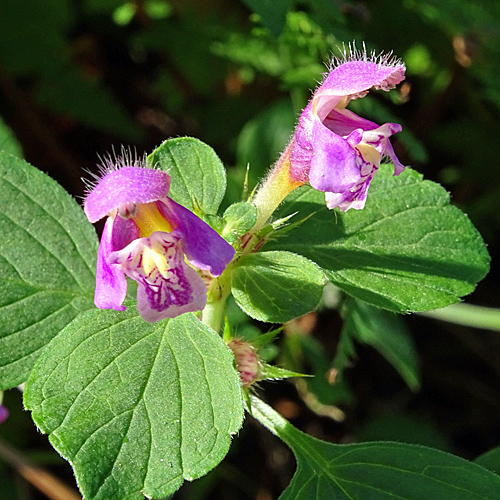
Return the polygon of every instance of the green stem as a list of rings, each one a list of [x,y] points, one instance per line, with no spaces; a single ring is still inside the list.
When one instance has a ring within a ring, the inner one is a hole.
[[[252,231],[255,233],[265,225],[276,209],[290,192],[304,183],[291,180],[289,174],[290,164],[289,159],[293,143],[289,143],[287,147],[271,171],[257,191],[251,202],[257,207],[257,221]]]
[[[231,289],[230,271],[227,267],[223,274],[219,277],[212,280],[207,293],[208,297],[207,303],[202,312],[201,321],[218,333],[221,333],[221,331],[225,314],[227,298],[230,295]]]
[[[451,305],[441,309],[419,313],[420,315],[453,323],[482,329],[486,329],[496,331],[500,331],[500,309],[491,308],[462,303]]]

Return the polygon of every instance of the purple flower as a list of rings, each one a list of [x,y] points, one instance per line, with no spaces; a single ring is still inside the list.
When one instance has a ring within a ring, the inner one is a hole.
[[[368,60],[366,53],[355,53],[349,59],[333,68],[316,91],[307,107],[302,112],[292,144],[289,175],[291,181],[309,183],[314,188],[324,192],[328,208],[339,207],[343,212],[351,208],[360,209],[364,207],[369,184],[377,171],[383,157],[388,157],[394,163],[396,176],[405,169],[396,156],[389,140],[390,136],[401,131],[401,125],[393,123],[386,123],[380,126],[349,111],[346,107],[351,99],[364,97],[371,87],[388,91],[404,79],[405,66],[399,61],[388,57],[372,57]]]
[[[2,405],[0,405],[0,424],[4,422],[8,417],[9,415],[9,413],[6,407]]]
[[[125,310],[123,304],[127,288],[126,275],[138,282],[137,299],[139,312],[146,321],[153,322],[204,309],[207,299],[207,290],[204,281],[195,268],[219,276],[234,256],[234,249],[208,225],[190,211],[169,198],[170,176],[165,172],[146,167],[145,162],[136,160],[131,167],[126,154],[124,158],[118,158],[116,167],[109,158],[101,176],[85,198],[84,210],[88,219],[93,223],[107,216],[98,252],[95,300],[96,306],[103,309]]]

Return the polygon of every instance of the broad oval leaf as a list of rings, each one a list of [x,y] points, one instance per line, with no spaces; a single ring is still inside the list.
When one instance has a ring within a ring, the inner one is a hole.
[[[86,500],[143,500],[143,494],[153,498],[161,498],[176,491],[185,480],[192,480],[205,474],[221,461],[229,449],[231,438],[241,427],[243,415],[241,387],[233,356],[220,337],[191,314],[185,314],[171,320],[151,324],[144,322],[132,307],[124,312],[94,310],[81,315],[55,338],[37,363],[26,385],[25,402],[41,432],[50,434],[51,443],[72,465],[81,490]]]
[[[322,296],[323,288],[326,282],[326,278],[322,270],[314,263],[300,255],[282,251],[253,253],[245,256],[235,266],[232,276],[232,291],[235,299],[239,306],[250,316],[261,321],[281,323],[303,315],[312,310],[317,306]]]
[[[0,390],[13,387],[25,381],[35,362],[47,343],[82,311],[93,307],[96,259],[98,243],[94,229],[85,217],[82,210],[65,190],[49,177],[19,158],[0,152],[0,279]]]
[[[457,301],[463,296],[473,291],[476,285],[488,272],[490,259],[482,238],[465,214],[449,203],[449,195],[440,185],[423,180],[421,175],[410,169],[395,177],[390,166],[382,165],[370,188],[366,205],[363,210],[331,211],[325,208],[324,194],[308,187],[300,188],[290,195],[288,202],[278,213],[279,217],[298,212],[296,218],[309,218],[282,237],[266,245],[265,250],[288,250],[305,256],[324,268],[332,282],[349,294],[373,305],[396,312],[411,312],[440,308]]]
[[[318,440],[299,431],[258,398],[251,396],[252,415],[287,444],[293,451],[297,461],[297,469],[290,484],[278,500],[424,500],[498,500],[500,493],[500,477],[484,468],[460,458],[438,450],[421,446],[390,442],[377,442],[343,445],[334,444]]]
[[[172,176],[169,196],[177,202],[199,215],[204,214],[215,214],[224,196],[226,188],[226,174],[223,164],[215,152],[211,147],[195,138],[187,137],[166,140],[156,150],[152,152],[148,159],[151,163],[168,172]]]

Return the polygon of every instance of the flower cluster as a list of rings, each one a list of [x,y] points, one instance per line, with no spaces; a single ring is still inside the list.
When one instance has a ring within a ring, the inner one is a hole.
[[[170,188],[170,176],[165,172],[148,167],[145,161],[137,160],[131,163],[126,156],[117,160],[116,165],[108,158],[101,176],[85,198],[84,211],[90,222],[95,222],[107,216],[98,252],[95,303],[98,308],[123,310],[127,287],[126,275],[138,283],[137,297],[139,314],[148,322],[174,317],[186,312],[195,312],[204,308],[207,300],[206,285],[197,270],[207,271],[214,276],[219,276],[234,256],[234,249],[207,224],[190,211],[167,196]]]

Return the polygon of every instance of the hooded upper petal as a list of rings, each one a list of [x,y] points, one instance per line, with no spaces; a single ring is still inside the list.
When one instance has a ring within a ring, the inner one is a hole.
[[[368,90],[372,88],[390,90],[404,79],[405,66],[398,61],[382,60],[378,62],[363,60],[355,60],[344,62],[333,69],[315,93],[313,99],[316,112],[320,119],[324,119],[333,108],[344,98],[351,98],[361,96]]]
[[[90,222],[96,222],[113,211],[123,206],[151,203],[167,196],[170,188],[170,176],[165,172],[149,168],[133,167],[125,166],[113,171],[107,172],[87,196],[84,202],[84,211]]]

